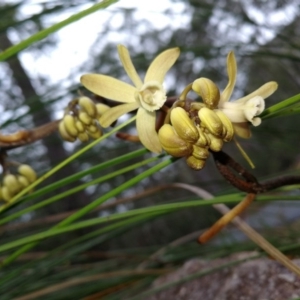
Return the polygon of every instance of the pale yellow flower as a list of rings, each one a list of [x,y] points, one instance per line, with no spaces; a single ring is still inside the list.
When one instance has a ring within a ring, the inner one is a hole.
[[[111,77],[100,74],[86,74],[81,77],[81,83],[88,89],[94,93],[103,97],[120,102],[124,104],[111,108],[103,114],[99,121],[101,125],[105,128],[109,126],[121,116],[129,112],[137,109],[137,117],[136,124],[139,137],[142,144],[151,151],[159,154],[162,150],[155,127],[156,119],[156,110],[159,110],[164,104],[167,98],[166,93],[162,85],[167,72],[173,65],[179,56],[180,52],[179,48],[168,49],[160,54],[153,60],[148,69],[145,76],[144,81],[141,80],[132,62],[128,51],[126,47],[122,45],[118,45],[118,50],[119,56],[124,68],[134,85],[133,86]]]
[[[236,79],[237,69],[236,60],[233,52],[230,52],[227,57],[227,69],[229,80],[225,90],[221,93],[218,108],[224,112],[232,122],[236,133],[240,136],[245,138],[249,138],[251,134],[249,126],[249,122],[251,122],[253,126],[257,126],[261,124],[261,119],[257,116],[261,114],[265,107],[265,103],[264,99],[270,96],[276,91],[277,87],[277,83],[272,81],[265,84],[250,94],[235,101],[229,102],[231,96],[235,85]]]

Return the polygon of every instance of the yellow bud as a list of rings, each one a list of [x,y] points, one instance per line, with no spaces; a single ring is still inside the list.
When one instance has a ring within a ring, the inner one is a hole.
[[[222,138],[219,138],[209,133],[207,135],[210,141],[209,147],[212,151],[217,152],[221,150],[223,146],[224,142],[223,142]]]
[[[102,133],[99,129],[98,131],[94,133],[90,132],[87,132],[90,137],[94,139],[97,139],[101,137],[102,135]]]
[[[75,117],[68,114],[64,116],[63,120],[65,128],[69,135],[76,137],[78,135],[78,131],[75,124]]]
[[[87,125],[86,128],[87,131],[93,133],[97,133],[95,132],[99,131],[99,128],[94,124],[90,124],[92,125]]]
[[[79,98],[78,103],[82,108],[90,117],[95,118],[97,115],[97,111],[95,103],[89,98],[84,96]]]
[[[207,106],[208,107],[212,109],[217,107],[220,99],[220,93],[218,87],[210,79],[204,78],[200,78],[196,80],[195,80],[192,85],[192,89],[199,95],[200,95],[203,101]]]
[[[197,126],[198,134],[199,134],[199,138],[196,142],[195,145],[200,147],[204,147],[208,146],[209,143],[204,132],[203,133],[203,128]]]
[[[197,159],[197,158],[193,156],[189,156],[186,160],[187,165],[193,169],[197,170],[201,170],[204,167],[206,160],[201,159]]]
[[[220,110],[215,110],[215,112],[221,120],[223,125],[223,133],[222,138],[223,136],[223,141],[227,142],[231,141],[234,135],[234,129],[232,123],[228,117]]]
[[[192,155],[196,158],[202,160],[204,160],[208,158],[209,156],[209,152],[207,148],[201,147],[200,147],[193,145],[193,150]]]
[[[2,199],[8,202],[13,196],[13,195],[9,190],[7,187],[8,186],[4,186],[0,189],[2,189]]]
[[[84,132],[83,133],[79,133],[78,135],[78,139],[82,142],[87,142],[89,140],[89,136],[88,133]]]
[[[24,188],[30,185],[30,183],[27,177],[26,177],[22,175],[17,175],[17,179],[20,184],[22,187],[23,188]]]
[[[177,135],[174,128],[169,124],[164,124],[160,129],[158,133],[159,140],[161,144],[161,145],[166,152],[175,157],[181,157],[185,156],[190,155],[193,149],[191,144],[188,143]]]
[[[18,173],[26,177],[30,183],[34,182],[37,178],[37,174],[36,173],[31,166],[30,166],[26,164],[21,164],[18,169]]]
[[[180,107],[175,107],[177,108],[172,109],[170,117],[171,121],[172,124],[178,136],[184,140],[192,143],[198,140],[199,136],[198,131],[193,121],[189,118],[188,114],[184,109]]]
[[[61,121],[58,126],[58,129],[60,134],[63,139],[70,142],[74,142],[76,139],[76,137],[70,136],[65,127],[65,125],[63,121]]]
[[[92,123],[93,119],[85,112],[80,110],[78,114],[78,119],[83,123],[86,125],[90,125]]]
[[[223,131],[223,124],[219,117],[218,116],[214,111],[210,109],[205,107],[206,108],[202,108],[198,113],[198,115],[201,121],[201,125],[205,127],[214,135],[218,137],[222,137]]]
[[[104,113],[111,108],[109,106],[102,103],[97,103],[96,106],[97,113],[98,117],[102,116],[103,114]]]
[[[4,176],[3,181],[3,186],[7,187],[9,191],[13,196],[15,194],[20,190],[21,186],[19,182],[18,183],[16,176],[12,174],[8,174]]]
[[[85,130],[85,124],[84,126],[83,122],[76,118],[75,124],[76,128],[78,131],[78,132],[83,133]]]

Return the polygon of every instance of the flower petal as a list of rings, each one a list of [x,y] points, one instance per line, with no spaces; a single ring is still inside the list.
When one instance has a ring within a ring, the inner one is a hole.
[[[136,109],[140,106],[139,105],[137,102],[132,102],[134,103],[128,103],[116,106],[116,107],[111,108],[104,113],[99,119],[99,122],[101,126],[105,128],[108,127],[121,116],[127,114],[127,113]]]
[[[259,96],[263,98],[264,99],[268,97],[274,93],[277,89],[278,85],[276,82],[272,81],[265,84],[250,94],[246,96],[235,101],[234,102],[236,103],[245,102],[252,98],[256,97],[254,96]]]
[[[149,112],[142,108],[139,108],[137,114],[137,119],[136,124],[139,137],[142,144],[149,150],[156,153],[160,153],[162,150],[162,148],[155,128],[155,124],[156,116],[155,112]]]
[[[111,77],[100,74],[86,74],[80,77],[80,81],[87,89],[96,94],[103,97],[120,102],[126,103],[135,102],[134,96],[137,89],[126,83]]]
[[[234,52],[230,51],[227,57],[227,70],[229,79],[226,87],[222,93],[221,92],[221,97],[220,101],[221,103],[224,102],[229,101],[230,98],[232,94],[235,84],[236,80],[237,68],[236,61],[235,57]]]
[[[160,54],[153,60],[148,69],[145,76],[144,82],[150,81],[154,80],[159,82],[162,84],[164,80],[166,74],[169,69],[171,68],[178,58],[180,54],[180,50],[177,46],[176,48],[169,49],[165,51]]]
[[[247,122],[243,123],[233,123],[233,125],[235,133],[236,134],[241,137],[247,139],[251,137],[251,133],[249,123]]]
[[[121,45],[119,45],[117,46],[120,59],[125,70],[127,74],[132,81],[134,85],[138,88],[140,88],[142,85],[143,84],[133,64],[128,50],[125,46]]]

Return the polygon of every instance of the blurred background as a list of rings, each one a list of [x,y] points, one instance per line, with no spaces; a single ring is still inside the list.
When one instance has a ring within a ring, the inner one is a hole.
[[[170,47],[180,47],[181,56],[168,74],[165,83],[169,96],[178,95],[187,84],[199,77],[207,77],[214,81],[222,91],[227,83],[226,56],[232,49],[237,57],[238,75],[233,100],[251,92],[268,81],[277,81],[279,85],[278,91],[266,100],[267,107],[299,93],[300,87],[300,3],[295,0],[248,0],[244,1],[228,0],[181,0],[137,1],[122,0],[106,9],[98,11],[62,29],[0,64],[0,125],[3,133],[10,133],[23,128],[29,129],[62,117],[64,108],[80,92],[93,96],[80,85],[79,78],[84,73],[101,73],[130,82],[119,61],[116,46],[121,43],[128,47],[136,69],[142,77],[153,58],[159,53]],[[260,180],[297,171],[300,167],[299,144],[300,119],[298,115],[264,121],[261,126],[252,129],[252,137],[248,140],[239,140],[257,167],[251,172]],[[53,1],[47,0],[9,1],[1,0],[0,5],[0,49],[4,50],[35,33],[88,7],[97,2],[84,0]],[[103,251],[142,247],[158,247],[212,224],[220,215],[211,208],[194,208],[174,213],[148,222],[93,247],[92,250]],[[44,229],[53,224],[50,218],[78,209],[135,175],[131,173],[92,187],[32,213],[27,214],[2,229],[2,239],[8,240]],[[193,171],[186,166],[184,160],[180,160],[119,196],[128,197],[163,184],[182,182],[198,186],[215,195],[237,192],[218,173],[211,157],[202,171]],[[9,151],[9,158],[29,164],[41,175],[85,145],[78,142],[73,144],[65,142],[56,133],[41,141]],[[243,217],[255,227],[266,230],[283,225],[293,238],[292,222],[300,216],[300,205],[295,202],[277,202],[266,205],[253,205]],[[141,145],[121,141],[114,136],[98,145],[49,179],[46,184],[141,147]],[[116,211],[120,212],[133,208],[189,199],[194,195],[184,190],[167,189],[135,201],[93,214],[103,216]],[[55,243],[48,239],[34,249],[43,252],[82,234],[87,231],[76,231],[56,238]],[[238,234],[229,234],[227,229],[212,244],[229,245],[244,238]],[[249,167],[235,146],[230,144],[223,149],[250,171]],[[92,174],[82,179],[86,183],[98,175]],[[280,237],[273,236],[274,243],[279,242]],[[193,239],[191,244],[196,250],[198,246]],[[299,195],[298,190],[292,190],[293,195]]]

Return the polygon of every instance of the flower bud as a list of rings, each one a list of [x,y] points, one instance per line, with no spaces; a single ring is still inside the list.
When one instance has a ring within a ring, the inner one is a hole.
[[[95,104],[90,98],[84,96],[79,98],[78,103],[82,108],[89,116],[93,118],[96,117],[97,113],[97,110]]]
[[[7,186],[2,186],[1,191],[2,189],[1,193],[2,191],[2,199],[8,202],[13,196],[9,190]]]
[[[63,117],[63,120],[65,128],[69,135],[76,137],[78,135],[78,131],[75,124],[75,117],[68,114]]]
[[[83,133],[79,133],[78,135],[78,139],[82,142],[87,142],[89,140],[89,136],[88,133],[84,132]]]
[[[192,85],[192,89],[199,95],[200,95],[203,101],[207,106],[208,108],[213,109],[217,107],[220,99],[220,93],[218,88],[210,79],[204,78],[203,77],[194,81]]]
[[[97,139],[101,137],[102,136],[102,132],[99,130],[93,133],[88,131],[87,130],[87,134],[93,139]]]
[[[217,152],[219,152],[222,148],[224,143],[222,139],[222,138],[217,137],[210,133],[207,134],[207,135],[210,141],[209,147],[212,151]]]
[[[196,142],[195,145],[200,147],[204,147],[208,146],[209,143],[204,132],[203,133],[203,128],[197,126],[198,134],[199,134],[199,138]]]
[[[86,126],[86,131],[90,132],[91,133],[95,133],[100,130],[99,129],[96,125],[97,124],[91,124]]]
[[[206,160],[201,159],[197,159],[197,158],[193,156],[189,156],[186,160],[187,165],[193,169],[197,170],[201,170],[204,167]]]
[[[232,123],[228,117],[221,111],[219,110],[215,110],[215,112],[221,120],[223,125],[223,131],[222,138],[223,136],[223,141],[227,142],[231,141],[234,135],[234,129]]]
[[[70,136],[65,127],[65,125],[63,121],[61,121],[58,126],[58,129],[60,134],[63,139],[70,142],[74,142],[76,139],[76,137]]]
[[[191,154],[193,149],[192,145],[188,143],[177,135],[174,128],[169,124],[164,124],[160,129],[158,133],[159,140],[164,150],[169,154],[175,157],[181,157],[186,156]]]
[[[28,179],[29,178],[24,177],[26,176],[21,175],[17,175],[17,179],[20,184],[22,187],[23,188],[25,188],[30,185],[30,183]]]
[[[18,173],[24,176],[28,179],[30,183],[34,182],[37,178],[37,174],[36,173],[31,166],[30,166],[26,164],[21,164],[18,169]]]
[[[197,146],[193,145],[193,150],[192,155],[196,158],[202,160],[204,160],[208,158],[209,156],[209,152],[207,148]]]
[[[103,113],[104,113],[111,108],[109,106],[102,103],[98,103],[96,104],[97,116],[99,117],[103,115]]]
[[[92,123],[93,119],[85,112],[81,110],[79,110],[78,117],[78,118],[82,123],[86,125],[90,125]]]
[[[173,109],[172,109],[170,117],[171,121],[172,124],[176,132],[180,138],[189,142],[193,143],[198,140],[199,136],[198,131],[193,121],[189,118],[188,114],[183,108],[177,107]]]
[[[76,128],[77,129],[79,133],[83,133],[85,130],[85,126],[80,120],[76,118],[75,124]]]
[[[222,122],[218,116],[214,111],[210,109],[205,107],[206,108],[202,108],[198,113],[198,115],[201,121],[201,125],[205,127],[214,135],[218,137],[221,137],[223,132],[223,126]]]
[[[21,185],[20,184],[17,180],[16,176],[12,174],[8,174],[4,176],[3,181],[3,186],[7,187],[10,193],[10,194],[14,195],[15,194],[21,189]]]

